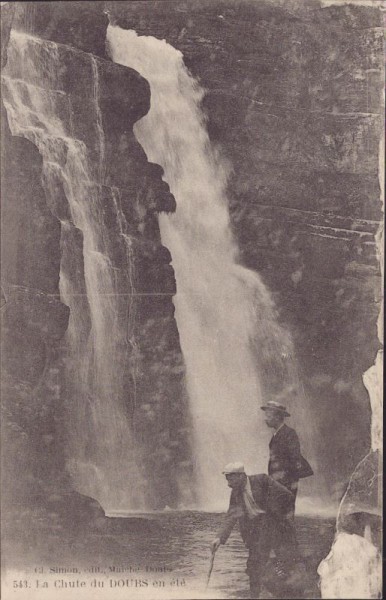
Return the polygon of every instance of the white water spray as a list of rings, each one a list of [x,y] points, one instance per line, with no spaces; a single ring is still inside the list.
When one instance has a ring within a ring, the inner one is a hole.
[[[123,215],[118,212],[115,230],[109,231],[103,220],[101,185],[103,181],[105,151],[101,112],[98,104],[99,80],[97,60],[89,54],[93,83],[91,109],[95,114],[91,117],[98,154],[98,168],[93,169],[85,144],[74,136],[71,99],[62,89],[61,80],[60,46],[20,32],[12,32],[8,52],[8,61],[3,81],[4,101],[12,134],[26,138],[36,145],[43,159],[42,182],[50,205],[56,205],[59,189],[63,189],[70,208],[71,220],[61,220],[61,236],[62,258],[60,278],[61,300],[70,307],[70,320],[66,337],[68,361],[67,370],[68,405],[67,409],[68,465],[78,491],[98,499],[104,507],[123,507],[142,508],[146,506],[146,493],[140,468],[139,452],[133,440],[126,408],[127,400],[124,386],[125,368],[131,358],[132,332],[126,330],[128,294],[120,294],[121,289],[128,289],[132,295],[132,273],[121,273],[112,263],[111,238],[120,239],[130,252],[130,240],[125,238]],[[75,256],[77,231],[83,238],[84,275]]]
[[[238,264],[238,251],[231,232],[226,194],[227,172],[211,146],[200,105],[204,93],[185,67],[182,54],[164,41],[109,26],[107,36],[110,52],[114,61],[135,69],[149,81],[151,88],[151,108],[148,114],[135,125],[135,132],[150,161],[160,164],[164,170],[164,177],[176,199],[177,209],[174,215],[159,215],[162,243],[171,251],[177,284],[177,293],[175,299],[176,316],[187,373],[187,384],[194,430],[194,450],[200,507],[223,506],[228,493],[221,472],[227,462],[239,460],[244,462],[249,472],[266,472],[269,434],[263,422],[260,406],[263,401],[258,367],[259,355],[269,355],[274,364],[281,363],[284,356],[292,352],[290,338],[277,323],[273,302],[259,275]]]

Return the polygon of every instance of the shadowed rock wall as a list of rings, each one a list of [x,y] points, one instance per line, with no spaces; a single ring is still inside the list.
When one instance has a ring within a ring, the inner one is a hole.
[[[100,167],[101,135],[95,115],[95,70],[98,76],[98,116],[103,132],[103,157],[102,216],[112,268],[120,272],[122,283],[122,328],[130,327],[137,351],[134,357],[127,346],[122,354],[122,369],[125,374],[126,411],[137,441],[146,448],[144,462],[154,494],[154,508],[178,501],[178,477],[187,477],[190,471],[188,429],[183,380],[184,372],[172,301],[175,283],[170,254],[161,244],[156,212],[175,210],[175,202],[162,178],[162,168],[149,162],[133,134],[133,124],[148,111],[150,97],[148,83],[135,72],[106,60],[104,46],[108,21],[101,3],[65,2],[16,3],[12,23],[13,30],[25,32],[38,41],[30,46],[38,61],[43,59],[45,39],[54,42],[61,70],[55,81],[58,118],[75,139],[84,142],[96,178]],[[23,137],[12,137],[5,110],[3,116],[3,255],[2,276],[6,302],[3,312],[3,371],[5,415],[4,426],[4,473],[10,502],[31,503],[33,488],[37,503],[48,496],[50,488],[66,490],[71,485],[65,472],[66,448],[66,423],[71,402],[71,389],[63,380],[66,346],[63,337],[68,326],[69,310],[61,301],[59,291],[59,273],[76,275],[79,302],[84,302],[84,332],[86,340],[90,326],[84,276],[82,232],[72,222],[69,204],[60,179],[51,181],[51,194],[47,194],[42,184],[42,158],[33,143]],[[122,236],[122,218],[126,225],[125,235],[130,237],[132,251],[129,257]],[[11,5],[2,6],[3,24],[11,23]],[[66,227],[66,236],[61,236],[61,227]],[[52,92],[47,78],[47,94]]]
[[[182,52],[187,66],[207,92],[202,105],[207,114],[209,134],[230,164],[229,195],[232,224],[240,247],[240,262],[260,273],[274,294],[282,323],[291,331],[305,390],[310,399],[312,415],[319,435],[314,441],[319,470],[325,473],[330,493],[341,494],[341,486],[370,447],[370,402],[361,376],[374,361],[379,344],[375,327],[380,307],[380,275],[374,238],[381,216],[378,149],[382,133],[383,48],[380,9],[352,6],[322,8],[318,1],[268,2],[217,0],[209,3],[198,0],[191,2],[166,0],[161,2],[106,2],[112,22],[139,33],[164,39]]]

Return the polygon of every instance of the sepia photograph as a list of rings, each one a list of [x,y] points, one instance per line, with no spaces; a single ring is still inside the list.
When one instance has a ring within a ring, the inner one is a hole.
[[[1,2],[1,591],[3,600],[382,599],[383,293],[385,2],[378,0],[54,0]]]

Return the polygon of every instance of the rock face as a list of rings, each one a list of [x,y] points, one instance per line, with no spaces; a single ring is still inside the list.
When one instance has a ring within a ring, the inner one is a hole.
[[[66,469],[72,450],[68,448],[69,425],[77,427],[74,405],[78,388],[68,375],[76,370],[69,357],[69,334],[74,330],[86,342],[95,327],[89,281],[85,264],[87,234],[76,219],[76,202],[83,201],[75,189],[66,175],[66,164],[75,156],[87,158],[87,192],[83,200],[96,203],[100,229],[94,234],[114,282],[117,339],[112,344],[122,344],[121,362],[114,367],[120,375],[119,388],[122,415],[133,435],[133,444],[145,448],[141,468],[151,475],[148,491],[151,506],[159,507],[179,501],[178,481],[189,476],[189,445],[183,380],[184,372],[172,301],[175,283],[170,254],[160,243],[157,212],[175,210],[175,202],[162,178],[162,168],[149,162],[133,134],[133,124],[149,110],[149,84],[135,72],[105,60],[104,40],[108,21],[101,3],[39,3],[18,4],[13,15],[8,4],[1,9],[9,14],[7,33],[13,17],[11,40],[6,48],[8,60],[4,72],[3,151],[4,244],[2,273],[5,302],[3,327],[4,433],[6,451],[4,472],[9,503],[29,504],[35,499],[39,504],[50,492],[67,494],[72,485]],[[39,82],[35,65],[48,70]],[[71,294],[65,298],[64,288],[70,282]],[[22,112],[15,109],[16,100],[24,105]],[[89,440],[85,452],[93,458]],[[106,348],[106,361],[113,361]],[[19,60],[25,51],[25,64]]]
[[[36,147],[28,140],[11,136],[7,126],[7,119],[4,113],[2,119],[3,128],[2,133],[4,154],[2,162],[3,218],[2,287],[5,297],[2,312],[3,343],[2,376],[4,407],[3,427],[4,451],[4,489],[14,503],[16,499],[22,503],[27,492],[31,501],[37,496],[40,478],[45,476],[44,469],[51,473],[60,473],[63,468],[63,449],[61,445],[61,436],[57,435],[55,422],[60,404],[57,357],[58,342],[67,329],[69,309],[60,302],[58,291],[60,252],[60,224],[48,209],[41,181],[41,170],[42,160]],[[15,472],[24,473],[25,477],[15,478]],[[43,455],[47,458],[44,467],[41,460]]]
[[[382,41],[380,9],[355,6],[321,8],[320,2],[200,2],[113,2],[107,3],[111,21],[125,28],[133,29],[140,35],[151,35],[165,40],[183,52],[185,63],[207,92],[203,105],[207,114],[210,136],[232,168],[228,186],[232,224],[239,243],[241,263],[259,272],[274,294],[282,324],[291,332],[295,345],[296,357],[318,435],[314,440],[318,472],[325,473],[329,494],[341,495],[341,486],[370,447],[370,402],[361,376],[374,361],[379,344],[375,327],[380,307],[380,274],[375,241],[381,215],[378,150],[382,132]]]

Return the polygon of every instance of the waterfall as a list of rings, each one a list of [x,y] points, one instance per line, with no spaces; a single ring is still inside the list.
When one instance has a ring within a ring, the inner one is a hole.
[[[248,472],[265,472],[267,468],[269,435],[260,412],[267,372],[275,384],[286,385],[294,381],[291,364],[293,350],[289,335],[278,323],[274,304],[269,291],[258,274],[241,266],[238,261],[238,249],[231,231],[226,190],[227,184],[227,169],[210,142],[200,105],[204,92],[185,67],[182,54],[166,42],[109,25],[107,36],[108,47],[114,61],[135,69],[149,81],[151,88],[151,108],[148,114],[135,124],[135,132],[150,161],[160,164],[164,170],[164,177],[176,199],[177,209],[173,215],[161,214],[159,218],[162,242],[171,252],[177,285],[175,312],[186,369],[186,380],[194,431],[194,458],[200,508],[223,506],[228,493],[221,471],[228,461],[243,461]]]
[[[70,96],[63,91],[60,45],[39,39],[27,34],[13,31],[10,40],[7,65],[3,79],[3,95],[12,134],[26,138],[36,145],[43,159],[42,180],[49,206],[56,207],[62,189],[69,206],[69,218],[61,217],[61,240],[62,256],[60,276],[60,293],[62,301],[70,307],[70,320],[65,342],[67,358],[66,362],[68,465],[76,487],[80,492],[97,498],[105,508],[142,508],[146,506],[147,492],[140,466],[141,456],[132,434],[125,379],[134,347],[130,310],[134,293],[131,242],[125,231],[124,215],[119,211],[115,228],[109,230],[104,222],[102,190],[105,150],[101,111],[99,105],[98,60],[88,54],[93,83],[90,109],[93,113],[95,146],[98,150],[98,168],[94,167],[84,142],[75,137],[73,109]],[[129,256],[129,273],[120,270],[114,263],[112,247],[119,240]],[[82,256],[76,256],[78,246]],[[66,212],[62,205],[61,214]]]

